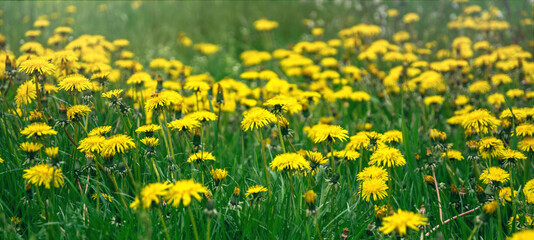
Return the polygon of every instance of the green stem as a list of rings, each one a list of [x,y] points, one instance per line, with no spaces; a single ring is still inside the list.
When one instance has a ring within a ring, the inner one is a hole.
[[[265,153],[265,149],[264,142],[261,130],[261,128],[258,128],[259,138],[260,138],[261,152],[264,165],[265,175],[266,175],[267,187],[269,196],[269,200],[271,200],[272,196],[270,184],[270,180],[268,171],[267,166],[266,158]]]
[[[170,240],[171,239],[167,229],[167,227],[163,217],[163,215],[160,208],[158,206],[158,211],[159,219],[163,227],[165,234],[167,240]]]
[[[280,142],[282,149],[283,153],[286,153],[286,150],[283,138],[283,135],[281,129],[279,118],[281,116],[277,116],[277,126],[279,135],[278,136],[280,140]]]
[[[190,206],[188,206],[188,210],[190,218],[193,228],[194,236],[195,236],[195,240],[198,240],[199,239],[196,225],[194,217]]]

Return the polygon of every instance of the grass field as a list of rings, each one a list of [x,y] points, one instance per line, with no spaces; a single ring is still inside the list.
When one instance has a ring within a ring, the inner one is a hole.
[[[194,1],[104,2],[0,1],[0,137],[0,239],[424,239],[533,239],[534,197],[534,61],[534,4],[530,1]]]

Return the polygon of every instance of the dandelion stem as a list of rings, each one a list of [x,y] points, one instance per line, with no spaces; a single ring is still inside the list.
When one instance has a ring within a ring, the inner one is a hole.
[[[428,232],[424,235],[427,237],[430,236],[431,233],[438,229],[442,226],[448,223],[453,220],[458,219],[456,218],[461,217],[471,213],[479,209],[481,207],[479,206],[475,208],[459,214],[455,216],[444,221],[443,222],[441,225],[438,225],[433,228]]]
[[[431,167],[434,181],[434,183],[437,195],[438,201],[439,213],[441,222],[443,225],[443,215],[441,203],[441,200],[439,192],[439,188],[438,186],[436,177],[434,167]]]
[[[196,240],[198,240],[199,239],[196,225],[194,217],[190,206],[188,206],[188,210],[190,218],[193,228],[194,235]]]
[[[282,149],[283,153],[286,153],[286,150],[284,142],[283,135],[281,129],[279,118],[279,116],[277,116],[277,126],[279,135],[278,136],[280,140],[280,142]]]
[[[261,130],[261,128],[258,128],[259,138],[260,138],[261,152],[264,165],[265,175],[266,175],[267,187],[269,196],[269,200],[271,200],[272,196],[270,184],[269,174],[268,172],[266,159],[265,152],[265,147],[263,138]]]
[[[159,219],[163,227],[165,234],[167,240],[170,240],[171,239],[167,229],[167,227],[163,217],[163,215],[160,208],[158,206],[158,211]]]

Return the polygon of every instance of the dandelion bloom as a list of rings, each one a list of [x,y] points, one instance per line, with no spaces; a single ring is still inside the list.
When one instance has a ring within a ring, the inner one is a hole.
[[[502,140],[498,139],[494,137],[487,137],[482,139],[481,139],[478,144],[478,148],[480,156],[485,159],[491,159],[489,158],[499,157],[505,149]]]
[[[523,189],[523,192],[525,196],[526,201],[529,203],[534,204],[534,179],[530,179],[525,185]]]
[[[317,165],[321,165],[326,163],[327,161],[328,163],[328,159],[324,157],[322,153],[320,152],[306,151],[305,154],[308,158],[309,161]]]
[[[534,239],[534,230],[530,229],[524,229],[524,230],[515,233],[510,237],[506,239],[508,240],[529,240]]]
[[[112,156],[116,154],[117,153],[123,153],[128,150],[136,147],[135,143],[134,143],[132,138],[126,135],[121,134],[117,134],[112,136],[104,141],[102,147],[102,155],[108,156]]]
[[[388,131],[383,134],[382,135],[379,140],[384,143],[402,143],[403,139],[402,132],[398,130],[392,130]]]
[[[381,166],[388,167],[404,166],[406,163],[406,161],[404,157],[401,152],[397,149],[392,147],[380,147],[371,155],[369,163],[371,165]]]
[[[254,196],[262,192],[265,192],[269,190],[265,187],[261,185],[256,185],[248,188],[246,194],[245,192],[245,197],[250,196],[248,195],[252,195]]]
[[[137,210],[141,204],[144,209],[148,208],[153,204],[159,204],[161,197],[167,195],[167,191],[171,185],[166,182],[162,183],[152,183],[145,186],[141,191],[140,196],[136,197],[134,201],[130,204],[130,208]]]
[[[345,159],[351,161],[353,161],[359,158],[360,156],[359,152],[352,150],[344,150],[342,151],[336,151],[328,153],[328,157],[332,156],[332,153],[336,158],[341,159]]]
[[[465,130],[473,130],[477,132],[477,133],[481,133],[485,134],[497,129],[497,126],[500,125],[500,121],[491,114],[488,110],[484,109],[479,109],[471,112],[467,114],[463,117],[462,126]]]
[[[217,183],[224,180],[227,177],[228,173],[229,172],[224,169],[212,169],[210,172],[212,176],[212,177]]]
[[[55,188],[57,188],[64,185],[64,178],[61,169],[57,169],[47,164],[39,164],[28,169],[24,170],[23,178],[28,180],[32,184],[38,186],[44,185],[48,190],[51,186],[51,182]]]
[[[187,162],[192,162],[205,161],[210,160],[214,161],[216,160],[214,156],[211,153],[202,151],[203,152],[199,152],[195,153],[188,158]]]
[[[19,148],[23,151],[27,153],[33,153],[39,151],[43,146],[43,145],[39,143],[28,142],[24,142],[20,144]]]
[[[334,142],[337,140],[341,141],[341,142],[345,141],[348,137],[348,131],[342,128],[341,126],[336,125],[318,124],[320,125],[316,125],[308,132],[308,136],[312,139],[314,143],[320,143],[326,141],[330,142]]]
[[[502,150],[500,157],[499,155],[499,159],[504,160],[506,160],[510,162],[514,162],[514,163],[520,160],[524,160],[527,159],[525,155],[522,152],[508,148],[503,151]]]
[[[371,198],[372,196],[373,201],[380,200],[387,196],[387,192],[388,188],[384,179],[378,178],[373,178],[375,179],[364,180],[361,186],[359,193],[364,200],[368,202],[369,202]]]
[[[45,59],[43,58],[32,58],[34,59],[29,59],[24,61],[21,63],[18,71],[26,73],[30,75],[51,75],[55,72],[56,68],[56,67]]]
[[[61,89],[62,89],[69,92],[81,92],[90,88],[91,88],[91,83],[85,76],[78,74],[74,74],[72,75],[67,76],[61,80],[60,81],[58,85],[60,90]]]
[[[510,178],[510,174],[506,171],[499,167],[489,167],[482,172],[479,177],[479,181],[480,179],[484,184],[488,184],[490,181],[495,182],[506,183]]]
[[[428,106],[432,104],[441,105],[443,103],[444,99],[443,97],[438,95],[433,95],[435,96],[429,96],[424,98],[424,103],[427,107]]]
[[[145,125],[138,127],[135,131],[138,133],[152,133],[158,131],[159,131],[163,128],[161,126],[154,124],[147,124],[149,125]]]
[[[184,117],[185,118],[190,118],[198,121],[202,123],[203,122],[212,121],[217,120],[217,116],[215,113],[207,111],[196,111],[198,112],[191,113]]]
[[[262,19],[256,20],[253,24],[255,29],[260,32],[266,31],[270,31],[278,27],[278,22],[269,20],[265,18],[260,18]]]
[[[407,228],[410,228],[414,230],[419,231],[418,226],[423,226],[427,225],[427,218],[418,213],[416,213],[399,209],[396,213],[383,219],[382,225],[379,229],[382,233],[387,234],[391,233],[392,231],[396,231],[400,236],[404,236],[407,232]]]
[[[66,113],[69,120],[73,120],[82,118],[86,116],[91,110],[88,106],[84,105],[75,105],[68,108]]]
[[[107,133],[111,131],[111,126],[101,126],[93,129],[88,133],[88,136],[102,135]]]
[[[503,187],[499,192],[499,197],[502,201],[502,205],[504,206],[507,202],[509,202],[517,195],[517,191],[515,189],[512,194],[512,189],[509,187]]]
[[[116,90],[111,90],[104,93],[103,92],[101,96],[105,98],[111,99],[115,98],[119,98],[121,95],[123,91],[123,89],[114,89]]]
[[[152,137],[146,137],[140,140],[145,146],[150,147],[154,147],[159,145],[159,139]]]
[[[262,127],[276,121],[276,118],[274,114],[265,109],[257,107],[255,107],[243,113],[243,119],[241,122],[241,128],[245,131],[254,130]]]
[[[493,214],[498,207],[498,203],[495,199],[494,201],[489,202],[483,205],[482,209],[484,213],[488,214],[489,215]]]
[[[534,137],[527,137],[518,142],[518,148],[523,151],[526,152],[534,152]]]
[[[102,151],[103,145],[106,140],[107,139],[103,136],[99,135],[92,135],[80,140],[78,147],[77,148],[77,149],[84,153],[88,152],[95,153],[99,153]]]
[[[278,155],[277,155],[269,165],[273,170],[280,171],[286,170],[291,171],[305,171],[309,169],[310,169],[310,165],[308,161],[301,155],[297,153],[286,153]]]
[[[519,137],[533,137],[534,135],[534,124],[528,123],[523,123],[516,127],[516,132]]]
[[[190,180],[182,180],[178,181],[170,186],[165,197],[173,207],[179,207],[181,202],[183,206],[189,206],[191,202],[191,197],[195,198],[196,200],[200,201],[201,199],[200,193],[209,193],[206,187],[199,183],[194,182],[191,178]]]
[[[450,149],[452,150],[447,150],[447,151],[442,153],[441,156],[450,160],[454,160],[459,161],[464,160],[464,158],[461,153],[460,151],[454,150]]]
[[[45,154],[50,158],[55,158],[57,155],[59,151],[59,147],[47,147],[49,148],[45,148]]]
[[[32,102],[32,100],[36,99],[37,95],[37,93],[35,83],[33,80],[29,80],[20,85],[17,89],[15,99],[16,105],[20,107],[20,106],[24,104],[28,104]],[[38,84],[39,89],[40,88],[40,84]]]
[[[170,129],[178,130],[180,132],[187,131],[191,131],[196,128],[200,127],[200,122],[194,119],[190,118],[184,118],[176,120],[175,120],[167,124]]]
[[[387,181],[389,178],[387,170],[382,167],[374,166],[370,166],[365,168],[361,171],[361,172],[357,174],[357,180],[361,181],[365,181],[373,179],[381,179],[385,181]]]
[[[45,123],[39,122],[34,122],[22,130],[21,133],[23,135],[28,135],[27,138],[29,138],[33,136],[37,136],[39,137],[47,135],[56,135],[58,131],[53,130],[53,128]]]
[[[313,190],[310,190],[306,192],[303,196],[304,199],[305,197],[305,202],[308,204],[315,204],[315,202],[317,195]]]

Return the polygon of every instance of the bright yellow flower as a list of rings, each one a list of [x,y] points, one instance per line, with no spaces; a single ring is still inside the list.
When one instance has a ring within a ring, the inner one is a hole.
[[[159,204],[162,197],[167,195],[167,190],[172,186],[167,182],[162,183],[152,183],[145,186],[141,191],[140,196],[136,197],[134,201],[130,204],[130,208],[137,210],[141,204],[143,209],[147,209],[153,204]]]
[[[490,181],[495,182],[505,183],[509,181],[510,176],[507,171],[506,171],[499,167],[491,167],[486,169],[485,169],[479,177],[479,181],[480,179],[484,184],[488,184]]]
[[[90,88],[91,87],[91,83],[85,76],[78,74],[75,74],[67,76],[61,80],[60,81],[58,85],[59,89],[62,89],[69,92],[81,92]]]
[[[212,153],[201,151],[203,152],[198,152],[193,154],[188,158],[187,162],[194,162],[211,160],[212,161],[216,161],[215,157],[211,154]]]
[[[255,107],[243,113],[243,119],[241,122],[241,128],[245,131],[254,130],[260,128],[273,122],[276,122],[276,118],[274,114],[265,109],[257,107]]]
[[[372,196],[373,201],[380,200],[387,196],[387,193],[388,187],[384,179],[378,178],[374,178],[372,179],[364,180],[361,186],[359,193],[364,200],[368,202],[369,202],[371,198]]]
[[[40,136],[52,135],[56,135],[58,131],[53,130],[53,128],[49,126],[45,123],[39,122],[34,122],[22,130],[21,133],[23,135],[28,135],[27,138],[29,138],[33,136],[42,137]]]
[[[23,72],[28,74],[29,75],[41,75],[45,76],[47,75],[51,75],[56,71],[56,67],[45,59],[43,58],[31,58],[33,59],[26,60],[21,63],[19,68],[19,72]]]
[[[308,161],[301,155],[296,153],[285,153],[283,154],[277,155],[269,165],[273,170],[278,171],[283,171],[283,170],[299,172],[300,171],[306,171],[310,169],[310,165]]]
[[[51,186],[51,184],[56,188],[63,186],[64,182],[64,178],[61,169],[57,169],[46,164],[39,164],[28,169],[24,170],[23,178],[28,180],[29,183],[38,186],[44,185],[48,190]]]
[[[179,207],[182,202],[182,206],[189,206],[191,202],[191,197],[192,197],[199,201],[201,200],[201,196],[198,194],[203,193],[205,194],[209,192],[206,187],[199,183],[194,182],[191,178],[190,180],[182,180],[178,181],[170,186],[165,197],[173,207]]]
[[[248,195],[252,195],[254,196],[262,192],[265,192],[269,190],[265,187],[260,185],[256,185],[248,188],[246,194],[245,192],[245,197],[250,196]]]
[[[91,110],[88,106],[84,105],[76,105],[72,106],[67,109],[67,116],[69,120],[81,119],[82,118],[86,116],[87,116],[87,114],[91,112]]]
[[[391,233],[392,231],[396,231],[400,236],[404,236],[407,232],[407,228],[410,228],[414,230],[419,231],[418,226],[423,226],[427,225],[427,218],[419,214],[408,211],[404,211],[400,209],[396,213],[383,219],[382,225],[379,229],[382,233],[387,234]]]
[[[389,167],[403,166],[407,163],[404,157],[401,152],[397,149],[392,147],[380,147],[371,155],[369,163],[371,165]]]

